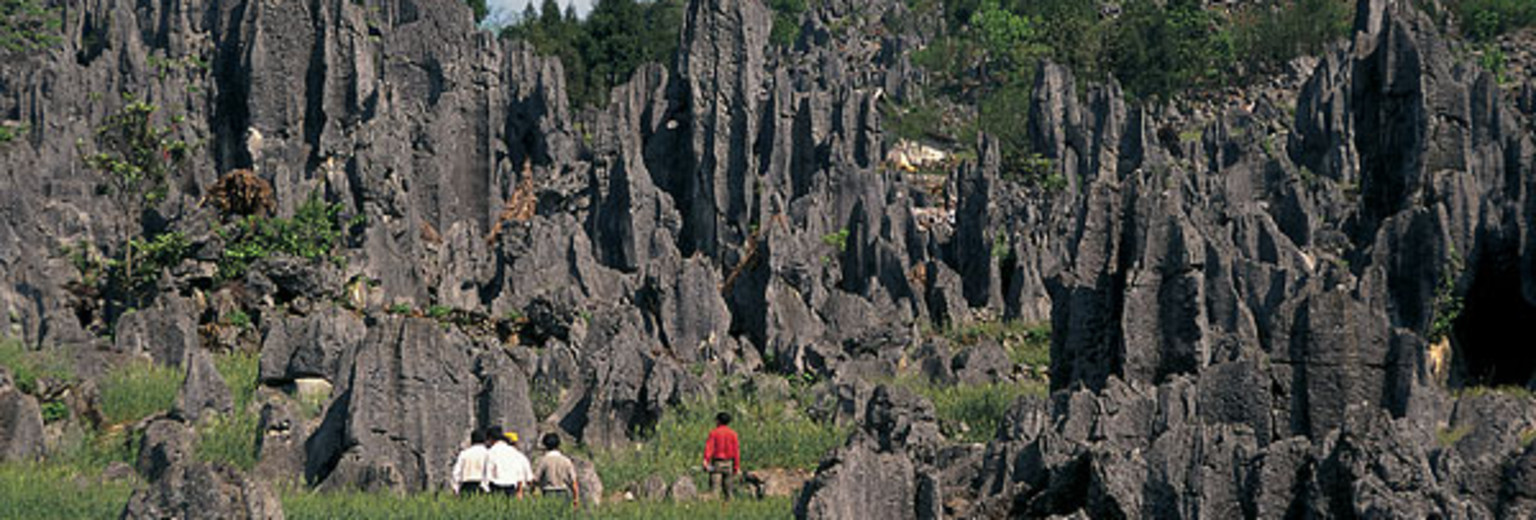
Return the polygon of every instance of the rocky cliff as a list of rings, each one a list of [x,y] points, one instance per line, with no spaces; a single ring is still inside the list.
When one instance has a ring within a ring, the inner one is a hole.
[[[592,446],[620,445],[688,397],[712,390],[728,375],[771,371],[814,374],[845,389],[858,432],[828,458],[801,496],[797,515],[838,519],[878,511],[890,516],[1288,517],[1313,516],[1520,518],[1535,513],[1536,406],[1519,394],[1456,389],[1531,384],[1536,354],[1514,331],[1536,311],[1532,114],[1412,7],[1362,0],[1354,37],[1276,85],[1191,110],[1129,102],[1115,83],[1080,85],[1066,68],[1042,65],[1031,106],[1030,142],[1066,179],[1060,191],[1023,184],[1004,174],[997,142],[982,135],[976,156],[937,180],[889,167],[880,104],[914,94],[924,75],[908,59],[935,31],[901,2],[822,2],[804,16],[800,39],[787,49],[767,45],[773,14],[758,0],[695,0],[688,5],[676,67],[644,66],[599,109],[568,106],[560,63],[472,28],[469,9],[454,0],[87,2],[60,5],[64,39],[53,49],[10,53],[0,71],[0,119],[26,124],[24,138],[0,145],[0,326],[33,348],[85,347],[82,355],[109,361],[134,356],[195,369],[201,350],[259,348],[261,384],[273,388],[330,388],[330,397],[313,421],[276,402],[263,411],[260,474],[326,488],[440,489],[455,451],[475,426],[555,431]],[[982,315],[1052,323],[1050,398],[1019,401],[986,447],[946,442],[923,398],[862,383],[905,367],[922,324],[966,323]],[[232,281],[216,275],[224,216],[207,201],[219,178],[245,168],[271,184],[275,215],[292,215],[312,192],[363,222],[346,231],[343,263],[272,256]],[[125,218],[81,156],[127,92],[186,118],[172,130],[194,150],[145,219]],[[71,284],[83,276],[66,251],[164,228],[186,232],[192,253],[161,276],[150,300],[128,313]],[[252,314],[252,331],[225,334],[218,319],[233,307]],[[533,394],[559,396],[552,412],[536,415]]]

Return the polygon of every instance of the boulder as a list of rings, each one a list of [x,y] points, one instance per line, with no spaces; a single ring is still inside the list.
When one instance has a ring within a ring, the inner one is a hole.
[[[41,458],[45,450],[44,428],[40,406],[34,398],[8,386],[0,386],[0,462],[22,462],[35,460]]]
[[[668,489],[667,495],[670,500],[677,502],[683,502],[695,500],[698,496],[698,490],[692,478],[687,475],[683,475],[674,481]]]
[[[216,368],[210,355],[202,349],[197,349],[188,353],[185,365],[185,375],[183,383],[178,393],[172,413],[194,423],[211,412],[215,414],[229,414],[233,408],[233,401],[229,388]]]
[[[134,492],[120,517],[126,519],[226,519],[281,520],[285,517],[277,494],[266,484],[242,475],[238,470],[225,466],[200,462],[189,464],[172,466],[146,487]]]

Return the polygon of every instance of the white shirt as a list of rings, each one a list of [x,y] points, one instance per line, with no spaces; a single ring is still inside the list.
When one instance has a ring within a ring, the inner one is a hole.
[[[503,442],[497,442],[489,451],[488,474],[490,483],[502,487],[507,487],[521,484],[534,480],[530,461],[523,453],[509,443]]]
[[[482,490],[489,491],[489,485],[486,478],[486,469],[488,464],[489,450],[482,444],[475,444],[461,451],[454,465],[452,476],[452,488],[455,493],[459,492],[462,482],[476,482]]]

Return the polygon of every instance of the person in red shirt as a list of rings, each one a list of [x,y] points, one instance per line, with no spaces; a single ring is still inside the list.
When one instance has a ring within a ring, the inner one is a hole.
[[[717,426],[709,434],[706,442],[703,460],[705,472],[710,475],[710,488],[719,491],[724,499],[731,499],[734,476],[740,473],[740,453],[738,435],[728,426],[732,418],[729,413],[721,412],[716,415]]]

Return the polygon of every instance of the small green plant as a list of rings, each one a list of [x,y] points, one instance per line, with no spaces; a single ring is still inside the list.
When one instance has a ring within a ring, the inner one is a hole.
[[[1001,260],[1006,258],[1012,251],[1009,245],[1006,234],[1002,233],[998,233],[994,238],[991,250],[991,256],[995,259]]]
[[[175,367],[159,366],[145,360],[124,365],[107,374],[100,385],[100,400],[102,413],[108,424],[120,424],[138,420],[153,414],[170,410],[183,380],[183,372]]]
[[[1528,447],[1535,443],[1536,443],[1536,427],[1524,429],[1520,432],[1519,441],[1521,447]]]
[[[251,326],[251,319],[249,315],[241,309],[234,309],[225,315],[224,320],[226,324],[242,330],[247,329]]]
[[[348,231],[363,221],[361,215],[348,219],[342,219],[343,205],[325,203],[318,192],[312,192],[308,199],[297,210],[292,218],[270,218],[254,215],[243,218],[236,225],[222,229],[220,233],[227,240],[219,265],[219,277],[226,279],[242,278],[251,265],[274,254],[281,253],[312,261],[328,260],[338,265],[343,265],[345,258],[339,250]]]
[[[1478,45],[1477,60],[1480,66],[1489,71],[1494,77],[1497,83],[1502,85],[1509,82],[1508,73],[1507,56],[1497,45],[1489,44]]]
[[[60,33],[62,22],[58,7],[47,7],[44,2],[37,0],[0,0],[0,48],[10,52],[34,51],[57,45],[63,41]]]
[[[1461,425],[1454,428],[1447,427],[1439,429],[1436,434],[1437,440],[1442,447],[1452,447],[1468,435],[1473,429],[1471,425]]]
[[[409,315],[413,310],[409,304],[403,302],[399,302],[389,306],[386,310],[389,314],[400,315]]]
[[[838,231],[826,234],[822,238],[823,243],[834,248],[840,253],[846,251],[850,232],[847,228],[843,228]]]
[[[769,38],[771,43],[780,47],[787,47],[793,45],[800,35],[800,16],[807,10],[807,0],[769,0],[768,4],[774,13]]]
[[[441,320],[447,318],[452,313],[453,309],[445,305],[435,304],[429,306],[426,313],[430,318]]]
[[[12,125],[0,124],[0,144],[8,143],[21,138],[31,130],[28,124],[22,124]]]
[[[41,404],[41,415],[45,423],[52,423],[69,418],[69,407],[64,402],[56,401],[49,401]]]
[[[1463,261],[1453,247],[1450,254],[1450,264],[1447,271],[1441,278],[1434,302],[1434,318],[1431,324],[1429,339],[1432,343],[1445,339],[1453,332],[1454,324],[1459,318],[1463,308],[1463,300],[1455,294],[1455,281],[1463,269]]]

